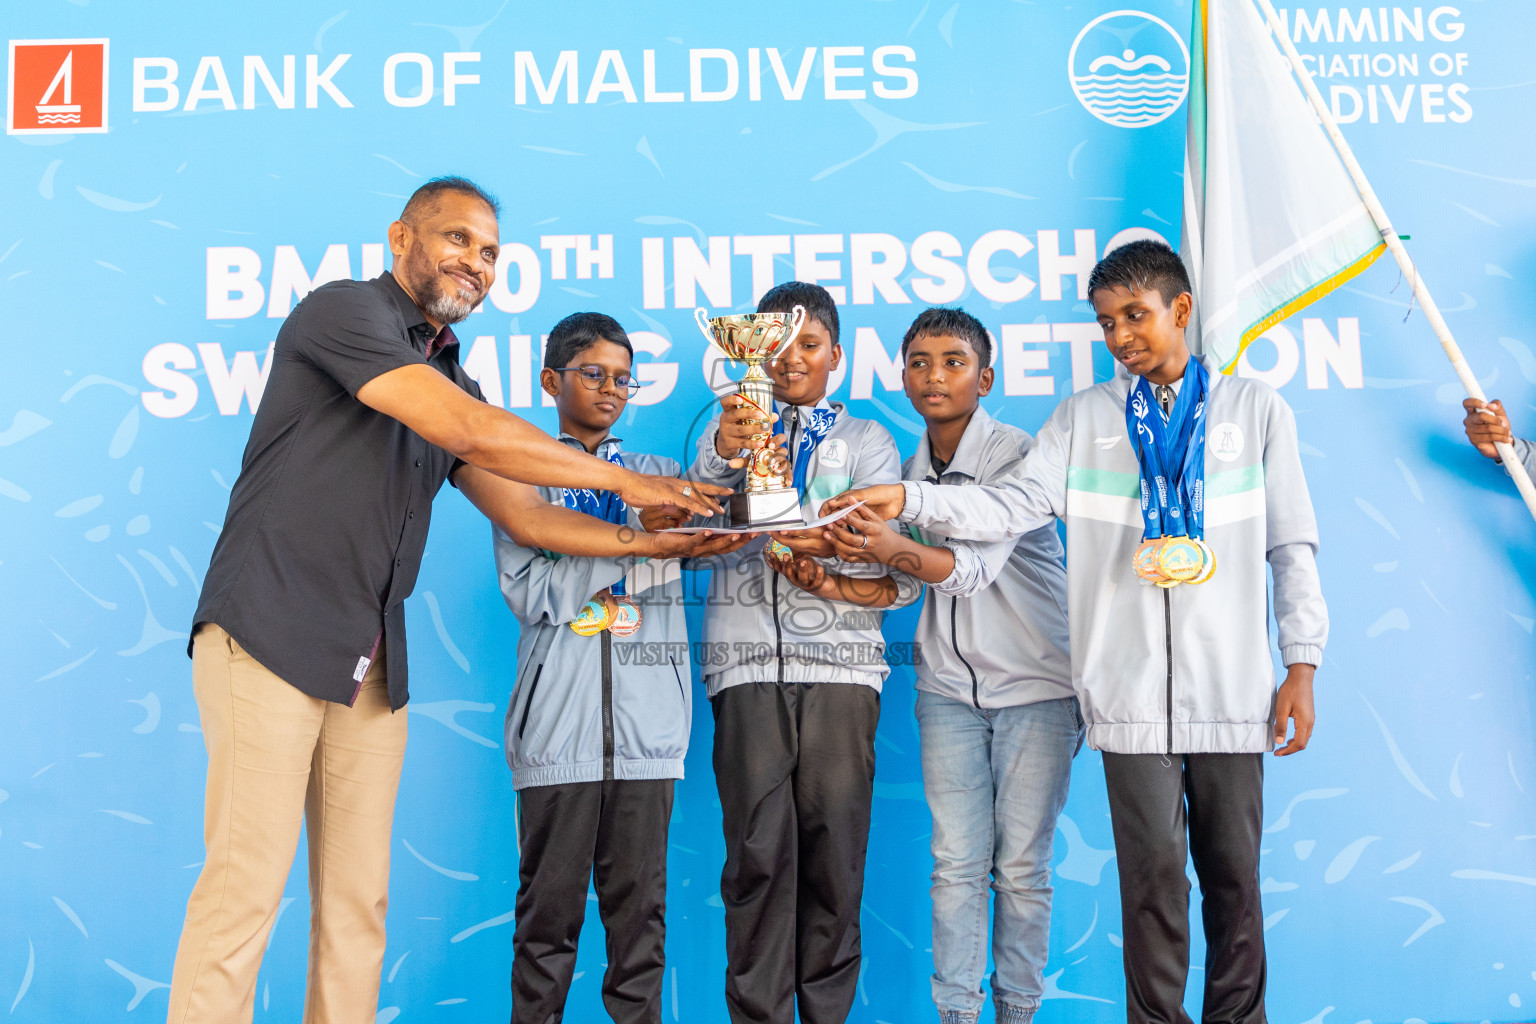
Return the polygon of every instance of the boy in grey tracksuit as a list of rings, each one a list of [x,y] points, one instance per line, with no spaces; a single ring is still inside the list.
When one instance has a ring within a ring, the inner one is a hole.
[[[1264,751],[1291,754],[1305,747],[1313,725],[1312,676],[1327,638],[1327,614],[1316,572],[1317,530],[1300,462],[1293,413],[1272,389],[1255,380],[1227,377],[1205,363],[1203,492],[1205,539],[1219,561],[1209,581],[1167,589],[1139,582],[1131,562],[1143,539],[1141,446],[1128,431],[1128,395],[1141,379],[1153,385],[1165,417],[1196,372],[1182,337],[1192,306],[1188,277],[1176,254],[1160,243],[1134,242],[1113,251],[1094,270],[1088,288],[1111,352],[1130,374],[1067,397],[1042,427],[1028,456],[1011,476],[987,486],[951,487],[907,482],[901,491],[847,494],[841,501],[869,498],[877,513],[951,536],[991,542],[1016,537],[1060,517],[1066,524],[1072,676],[1087,721],[1089,745],[1103,752],[1120,877],[1129,1020],[1182,1022],[1189,945],[1187,857],[1192,852],[1202,889],[1206,943],[1204,1019],[1263,1022],[1266,968],[1258,873]],[[1268,626],[1266,564],[1273,577],[1273,604],[1286,680],[1276,692]]]
[[[911,602],[920,590],[914,580],[879,566],[840,564],[817,531],[774,534],[797,552],[790,558],[765,558],[768,537],[752,542],[714,568],[705,616],[702,668],[715,719],[714,768],[722,807],[726,857],[720,888],[726,912],[726,1007],[734,1023],[792,1024],[796,1016],[806,1024],[842,1024],[855,997],[861,963],[859,917],[871,807],[880,688],[887,673],[879,608],[863,606],[877,597],[886,604]],[[783,435],[806,513],[850,487],[899,480],[899,455],[887,430],[825,399],[828,376],[839,360],[837,309],[824,288],[791,281],[764,295],[758,312],[789,312],[796,304],[806,308],[806,324],[766,368],[775,384],[777,427],[731,397],[701,437],[691,478],[735,486],[743,474],[730,462],[771,433]]]
[[[1071,682],[1062,545],[1053,524],[995,544],[947,540],[917,529],[909,540],[860,508],[845,519],[846,529],[828,531],[841,557],[899,566],[929,585],[917,630],[917,703],[924,790],[932,816],[933,996],[942,1024],[975,1024],[983,1007],[990,934],[994,1015],[1002,1024],[1022,1024],[1031,1020],[1043,997],[1053,890],[1050,871],[1056,822],[1067,798],[1072,760],[1082,740],[1082,722]],[[987,485],[1013,473],[1034,443],[1028,432],[994,420],[978,404],[993,386],[992,343],[982,323],[961,309],[933,308],[917,316],[901,342],[906,395],[928,426],[914,456],[904,465],[904,479],[956,486]]]
[[[512,1024],[560,1021],[574,968],[589,882],[594,882],[608,941],[603,1000],[611,1018],[620,1024],[660,1022],[664,956],[667,833],[675,779],[682,778],[691,720],[690,662],[677,560],[561,556],[554,552],[521,547],[497,529],[493,546],[502,593],[520,624],[517,676],[505,719],[505,745],[520,812],[520,872],[512,981]],[[620,440],[606,433],[632,392],[629,342],[621,327],[605,315],[585,313],[562,320],[549,337],[541,383],[557,400],[563,442],[643,472],[676,476],[681,468],[673,459],[622,451]],[[643,515],[604,495],[545,487],[539,491],[552,504],[574,508],[638,529],[675,525],[681,513],[647,509]],[[605,628],[582,636],[571,623],[638,612],[638,630]]]

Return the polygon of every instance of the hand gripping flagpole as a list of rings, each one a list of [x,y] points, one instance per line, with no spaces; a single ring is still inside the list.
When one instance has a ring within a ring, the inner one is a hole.
[[[1303,90],[1334,146],[1379,231],[1383,241],[1396,260],[1468,396],[1480,402],[1486,402],[1486,396],[1462,354],[1439,310],[1331,113],[1277,15],[1270,0],[1256,0]],[[1536,519],[1536,489],[1510,443],[1500,442],[1494,446],[1532,516]]]

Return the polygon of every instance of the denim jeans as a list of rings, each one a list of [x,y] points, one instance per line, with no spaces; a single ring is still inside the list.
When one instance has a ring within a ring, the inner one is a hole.
[[[1071,762],[1083,738],[1083,723],[1075,697],[995,709],[979,709],[968,703],[920,690],[917,702],[925,795],[933,818],[932,851],[935,863],[932,878],[934,972],[931,990],[943,1024],[976,1021],[984,1000],[982,985],[988,958],[988,885],[996,893],[992,937],[994,1006],[999,1024],[1027,1024],[1039,1005],[1047,956],[1052,892],[1050,870],[1056,821],[1067,799]]]

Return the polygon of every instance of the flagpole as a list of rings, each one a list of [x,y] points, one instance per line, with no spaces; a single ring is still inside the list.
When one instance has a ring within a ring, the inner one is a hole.
[[[1293,44],[1286,34],[1270,0],[1256,0],[1312,107],[1325,129],[1381,235],[1383,241],[1396,260],[1468,396],[1486,404],[1486,397],[1386,213]],[[1536,519],[1536,489],[1510,443],[1500,442],[1494,446],[1532,516]]]

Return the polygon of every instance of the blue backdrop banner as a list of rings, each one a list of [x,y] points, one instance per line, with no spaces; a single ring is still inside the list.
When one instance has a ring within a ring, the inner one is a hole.
[[[184,904],[202,859],[203,744],[186,655],[187,630],[283,316],[314,286],[386,270],[384,231],[414,187],[436,174],[465,173],[503,198],[501,276],[483,308],[458,328],[465,363],[491,401],[554,428],[536,381],[542,335],[571,311],[603,310],[630,329],[645,387],[619,423],[626,445],[687,460],[722,367],[690,321],[694,306],[745,312],[776,281],[821,281],[841,303],[844,358],[832,397],[887,425],[909,455],[922,426],[901,392],[897,351],[903,329],[926,304],[964,304],[996,337],[999,384],[985,405],[995,417],[1033,431],[1064,396],[1113,372],[1085,294],[1087,272],[1109,245],[1132,236],[1179,237],[1189,3],[836,2],[608,4],[143,4],[42,0],[8,7],[7,135],[0,167],[0,299],[7,328],[0,397],[0,1010],[19,1023],[161,1017]],[[1294,408],[1320,532],[1333,635],[1317,677],[1318,732],[1304,755],[1268,763],[1263,872],[1272,1018],[1283,1023],[1529,1019],[1536,1002],[1536,747],[1533,743],[1533,526],[1502,471],[1463,442],[1458,384],[1389,260],[1254,343],[1237,370],[1275,385]],[[1536,431],[1536,357],[1527,306],[1536,269],[1536,144],[1529,129],[1536,5],[1483,2],[1285,7],[1280,13],[1488,390]],[[518,629],[496,588],[489,526],[456,492],[444,491],[409,616],[414,720],[394,831],[392,897],[379,1022],[505,1019],[517,866],[514,798],[499,742]],[[884,691],[863,925],[865,962],[852,1019],[904,1023],[930,1016],[929,815],[922,797],[910,667],[897,666]],[[1045,1020],[1117,1021],[1125,1014],[1116,869],[1099,755],[1082,753],[1057,837]],[[720,810],[710,770],[711,716],[698,713],[670,834],[667,1021],[725,1020]],[[303,1003],[307,884],[300,856],[261,971],[256,1019],[296,1021]],[[594,912],[584,933],[568,1020],[601,1020],[602,933]],[[1143,69],[1109,93],[1092,80],[1092,62],[1106,54]],[[911,641],[912,609],[886,618],[891,642]],[[1196,942],[1190,992],[1197,1005],[1203,948]]]

